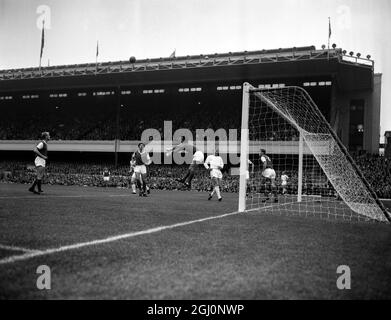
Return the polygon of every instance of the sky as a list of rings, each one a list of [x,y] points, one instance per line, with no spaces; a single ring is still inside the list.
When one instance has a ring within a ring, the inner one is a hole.
[[[176,49],[176,56],[199,54],[206,54],[314,45],[319,48],[328,41],[328,16],[331,20],[331,44],[336,43],[339,48],[361,53],[364,58],[369,53],[375,62],[375,72],[383,73],[381,119],[381,136],[387,131],[391,130],[391,58],[388,58],[391,48],[391,0],[207,0],[24,0],[0,0],[0,69],[5,69],[38,66],[40,53],[42,20],[45,20],[45,46],[42,59],[42,65],[57,65],[95,62],[97,41],[99,41],[99,62],[127,60],[134,55],[137,59],[167,57]]]

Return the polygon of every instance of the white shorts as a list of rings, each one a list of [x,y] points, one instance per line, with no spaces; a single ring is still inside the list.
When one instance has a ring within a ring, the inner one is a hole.
[[[276,177],[276,174],[274,169],[268,168],[267,168],[262,172],[262,176],[266,178],[273,179],[277,178]]]
[[[246,170],[246,178],[247,180],[250,179],[250,175],[248,170]]]
[[[131,176],[131,180],[134,181],[136,178],[136,173],[134,170],[133,173]]]
[[[211,179],[212,178],[222,179],[223,176],[220,170],[218,169],[212,169],[210,172]]]
[[[204,161],[204,155],[202,151],[196,151],[193,156],[192,162],[194,162],[198,164],[202,164]]]
[[[285,182],[284,180],[281,184],[281,186],[286,186],[287,184],[286,180]]]
[[[110,177],[106,176],[104,176],[103,179],[105,181],[109,181],[110,179]]]
[[[38,166],[36,167],[40,166],[45,167],[46,163],[46,160],[42,158],[37,156],[35,159],[35,166]]]
[[[146,174],[147,172],[146,166],[144,165],[136,165],[134,169],[134,172],[137,173]]]

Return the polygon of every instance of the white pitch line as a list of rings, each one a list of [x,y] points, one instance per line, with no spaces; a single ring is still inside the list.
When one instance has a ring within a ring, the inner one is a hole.
[[[4,245],[0,244],[0,249],[2,249],[14,251],[22,251],[27,253],[28,251],[28,253],[39,252],[39,250],[34,250],[26,248],[16,246],[12,246]]]
[[[71,245],[64,246],[56,248],[48,249],[40,251],[30,252],[20,255],[16,255],[5,258],[0,260],[0,265],[6,264],[29,259],[36,257],[77,249],[85,247],[108,243],[120,240],[153,233],[159,232],[164,230],[171,229],[184,226],[202,222],[210,220],[219,219],[230,216],[239,214],[239,212],[232,212],[224,214],[221,215],[208,217],[200,219],[163,226],[153,228],[140,231],[123,234],[102,239],[85,242],[78,243]]]
[[[35,199],[40,200],[48,198],[85,198],[106,197],[130,197],[134,195],[130,194],[101,194],[99,195],[49,195],[21,196],[0,196],[0,199]]]

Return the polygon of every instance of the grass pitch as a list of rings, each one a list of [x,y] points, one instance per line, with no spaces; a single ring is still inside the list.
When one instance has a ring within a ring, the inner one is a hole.
[[[149,198],[141,198],[124,189],[45,186],[45,194],[40,196],[28,193],[26,185],[1,184],[0,189],[0,299],[243,299],[391,299],[391,230],[390,225],[325,221],[315,218],[281,216],[258,213],[223,215],[237,210],[237,194],[224,194],[224,202],[207,201],[207,194],[194,192],[153,191]],[[348,265],[351,270],[351,290],[339,290],[336,285],[338,265]],[[51,268],[51,290],[37,290],[37,267],[44,264]],[[210,217],[220,218],[204,220]]]

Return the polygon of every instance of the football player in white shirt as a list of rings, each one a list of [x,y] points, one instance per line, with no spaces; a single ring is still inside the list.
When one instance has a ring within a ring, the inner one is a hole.
[[[218,201],[222,201],[222,198],[220,192],[220,188],[223,176],[221,170],[223,169],[224,165],[223,159],[220,156],[216,155],[209,155],[206,159],[204,163],[205,168],[210,171],[210,176],[214,183],[214,187],[212,191],[209,195],[208,200],[211,200],[215,192],[217,194],[218,200]]]
[[[136,174],[134,170],[136,163],[132,158],[130,161],[130,167],[129,172],[131,175],[131,183],[132,193],[135,194],[136,194]]]
[[[48,158],[48,150],[47,143],[50,139],[50,135],[49,132],[43,132],[41,135],[41,141],[35,146],[33,150],[36,155],[35,161],[36,173],[36,178],[33,183],[33,184],[28,190],[33,193],[38,194],[40,194],[44,192],[41,188],[42,180],[44,176],[45,173],[46,161]],[[37,186],[39,191],[35,191],[35,186]]]
[[[266,198],[261,202],[265,202],[270,199],[269,196],[268,189],[268,185],[270,185],[271,189],[271,193],[273,194],[274,198],[274,202],[278,202],[278,198],[276,184],[275,182],[276,178],[276,173],[274,169],[273,170],[273,165],[271,160],[269,156],[266,155],[266,153],[265,149],[261,149],[260,152],[260,159],[263,165],[262,177],[266,178],[265,192],[265,196]]]
[[[287,192],[287,184],[289,177],[286,173],[287,172],[283,171],[281,177],[281,181],[282,193],[284,196]]]

